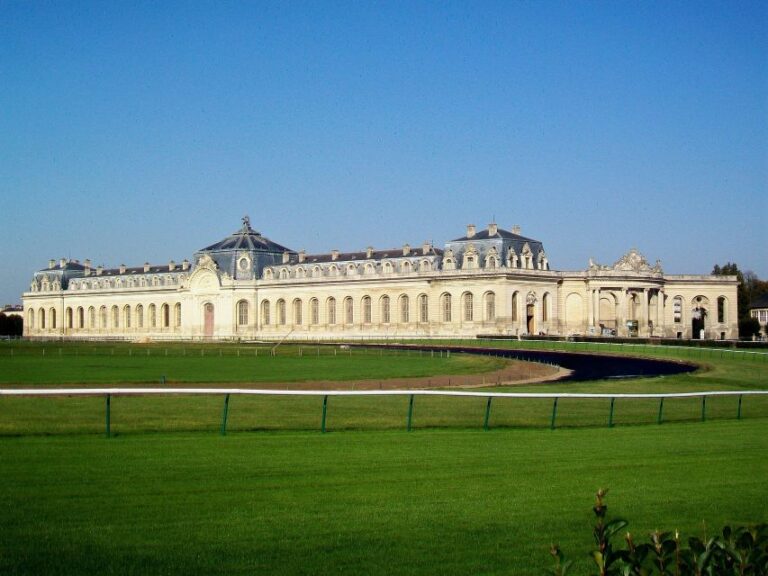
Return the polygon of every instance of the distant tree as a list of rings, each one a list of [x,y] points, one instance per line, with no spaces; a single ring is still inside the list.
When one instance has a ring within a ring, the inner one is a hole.
[[[0,313],[0,336],[21,336],[23,331],[23,321],[21,317],[15,315],[9,316],[3,313]]]
[[[739,320],[739,334],[740,338],[745,339],[751,339],[756,336],[759,336],[761,327],[759,321],[755,318],[748,318]]]

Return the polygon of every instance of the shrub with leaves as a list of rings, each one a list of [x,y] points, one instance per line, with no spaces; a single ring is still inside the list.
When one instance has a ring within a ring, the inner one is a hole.
[[[701,538],[695,537],[689,538],[687,547],[682,546],[679,532],[661,532],[657,530],[650,533],[648,542],[636,543],[629,531],[624,535],[625,548],[614,549],[613,538],[629,524],[626,520],[619,518],[607,520],[606,490],[600,488],[596,495],[596,501],[593,511],[596,517],[593,532],[596,548],[589,553],[600,576],[768,576],[768,524],[747,527],[741,526],[733,528],[726,525],[718,535]],[[574,561],[567,560],[557,544],[553,544],[550,551],[556,562],[547,572],[555,576],[566,576]]]

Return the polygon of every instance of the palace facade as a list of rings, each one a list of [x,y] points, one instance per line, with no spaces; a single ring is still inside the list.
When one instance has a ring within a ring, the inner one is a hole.
[[[737,338],[736,276],[665,275],[658,261],[652,266],[634,248],[609,267],[590,261],[587,269],[573,272],[552,270],[542,242],[522,236],[518,226],[509,231],[492,224],[482,231],[468,225],[465,235],[437,248],[428,243],[416,247],[406,244],[398,249],[309,254],[277,244],[253,229],[247,217],[238,231],[194,254],[194,259],[160,265],[108,268],[74,260],[50,260],[48,267],[35,272],[28,292],[23,293],[24,335],[31,338],[212,339],[274,339],[468,337],[487,334],[614,335],[623,336],[725,339]]]

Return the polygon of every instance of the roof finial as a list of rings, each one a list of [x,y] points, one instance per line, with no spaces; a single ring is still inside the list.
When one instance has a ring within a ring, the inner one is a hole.
[[[242,219],[243,225],[243,232],[247,232],[251,229],[249,216],[245,215]]]

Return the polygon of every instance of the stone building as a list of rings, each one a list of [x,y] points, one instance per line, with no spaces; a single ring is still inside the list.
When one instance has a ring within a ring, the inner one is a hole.
[[[590,261],[587,269],[573,272],[552,270],[542,242],[522,236],[518,226],[509,231],[492,224],[480,231],[470,224],[465,235],[436,248],[429,243],[392,249],[309,254],[279,245],[254,230],[246,216],[240,229],[222,240],[198,251],[191,262],[111,268],[94,267],[89,261],[51,260],[48,267],[35,273],[28,292],[23,293],[26,337],[157,339],[280,339],[468,337],[484,334],[616,335],[621,336],[728,339],[737,337],[736,277],[705,275],[665,275],[658,261],[652,266],[634,248],[610,267]]]

